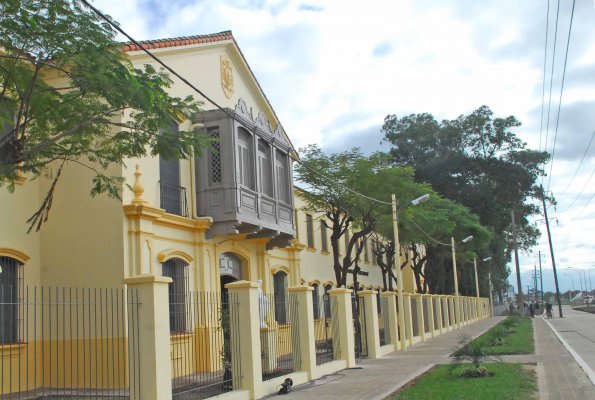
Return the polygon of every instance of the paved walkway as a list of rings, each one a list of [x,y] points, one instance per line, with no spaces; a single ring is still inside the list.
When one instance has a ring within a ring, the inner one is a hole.
[[[322,400],[338,399],[343,400],[383,400],[402,387],[437,364],[448,363],[450,350],[457,344],[462,334],[477,337],[502,320],[504,317],[495,317],[466,326],[459,331],[453,331],[414,345],[405,352],[395,352],[375,360],[364,360],[355,368],[340,371],[294,388],[290,395],[291,399]],[[588,375],[591,363],[595,363],[595,339],[593,331],[595,324],[595,316],[584,317],[580,312],[565,308],[565,319],[545,320],[538,316],[533,321],[536,350],[535,355],[503,356],[503,362],[529,363],[537,365],[539,400],[574,400],[595,399],[595,384],[590,381]],[[577,355],[584,365],[584,370],[576,359]],[[264,398],[277,397],[276,394]]]
[[[566,306],[563,311],[565,318],[561,319],[545,320],[539,317],[534,319],[534,331],[536,347],[536,355],[540,400],[574,400],[595,399],[595,387],[587,375],[590,369],[587,363],[584,371],[576,360],[595,363],[595,342],[587,336],[593,336],[593,327],[595,327],[595,317],[578,311],[574,311]],[[583,326],[590,326],[590,329],[584,329]],[[570,352],[565,346],[569,346]]]
[[[502,320],[502,316],[483,320],[464,327],[458,331],[452,331],[409,347],[406,352],[394,352],[379,359],[373,360],[363,360],[356,368],[343,370],[308,383],[295,387],[289,396],[291,400],[306,399],[326,400],[330,399],[351,400],[371,400],[375,399],[382,400],[398,389],[437,364],[449,362],[448,356],[452,347],[456,345],[463,334],[475,337],[480,335]],[[276,394],[265,398],[277,397]]]

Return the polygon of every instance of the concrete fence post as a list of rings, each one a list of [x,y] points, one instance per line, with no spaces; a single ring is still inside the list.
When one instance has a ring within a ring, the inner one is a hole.
[[[421,295],[419,294],[414,294],[416,295],[412,295],[415,299],[415,304],[416,310],[419,335],[421,339],[421,341],[425,341],[425,331],[424,314],[423,299]]]
[[[405,329],[406,337],[405,337],[408,342],[409,346],[413,346],[413,323],[412,318],[411,303],[410,299],[412,294],[407,293],[403,293],[404,312],[405,322]]]
[[[426,309],[428,317],[427,317],[429,328],[428,332],[431,338],[435,336],[434,331],[435,331],[434,316],[433,301],[434,303],[433,297],[430,293],[425,296]]]
[[[297,319],[298,317],[300,352],[301,363],[300,370],[308,373],[308,381],[317,378],[315,375],[316,365],[316,357],[315,350],[316,342],[314,330],[313,302],[312,295],[314,288],[310,286],[297,286],[288,288],[288,292],[296,296],[297,304]]]
[[[358,296],[363,299],[365,320],[364,321],[366,328],[365,327],[366,336],[365,340],[367,344],[368,358],[375,359],[380,357],[380,349],[378,312],[377,305],[377,292],[372,290],[363,290],[358,292]]]
[[[247,390],[251,399],[256,399],[264,396],[262,381],[259,305],[258,292],[258,284],[250,281],[238,281],[224,285],[229,291],[230,320],[235,322],[239,325],[231,330],[231,344],[239,346],[239,359],[232,358],[232,376],[234,380],[234,388]],[[238,354],[238,352],[232,349],[232,354]],[[240,378],[238,383],[235,378]]]
[[[388,318],[388,325],[390,332],[391,343],[394,347],[395,350],[401,349],[400,348],[399,331],[397,309],[397,293],[388,291],[390,292],[381,292],[381,298],[385,299],[386,297],[388,314],[385,318]]]
[[[132,343],[129,348],[131,352],[139,350],[140,354],[130,355],[138,358],[142,368],[135,368],[134,375],[130,380],[130,397],[134,400],[140,399],[147,400],[163,400],[172,398],[172,379],[170,347],[169,305],[168,286],[173,280],[168,277],[149,275],[123,279],[128,289],[136,290],[138,302],[138,331],[131,337]]]
[[[346,367],[350,368],[355,366],[355,346],[354,329],[351,296],[351,289],[337,288],[327,291],[331,299],[331,311],[334,319],[337,319],[335,326],[338,330],[333,332],[333,347],[337,346],[335,349],[335,359],[342,359],[346,361]]]

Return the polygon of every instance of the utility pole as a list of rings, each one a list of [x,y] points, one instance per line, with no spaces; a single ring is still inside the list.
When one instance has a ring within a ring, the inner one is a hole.
[[[541,297],[542,303],[544,300],[543,281],[542,266],[541,257],[541,253],[539,249],[538,253],[539,257],[540,279],[541,287],[541,293],[542,299]]]
[[[547,208],[545,202],[545,193],[542,185],[540,185],[542,201],[546,226],[548,237],[551,258],[554,276],[555,286],[556,290],[556,294],[559,311],[559,317],[563,318],[562,308],[560,295],[559,291],[559,287],[556,267],[554,253],[552,243],[548,217],[547,212]]]
[[[514,210],[511,210],[512,231],[513,237],[513,241],[515,257],[516,272],[517,278],[517,286],[518,290],[517,299],[517,306],[519,310],[523,310],[523,296],[521,280],[519,261],[516,234],[516,227],[515,223]]]
[[[537,303],[538,299],[538,294],[537,277],[537,269],[535,263],[534,265],[534,298]]]

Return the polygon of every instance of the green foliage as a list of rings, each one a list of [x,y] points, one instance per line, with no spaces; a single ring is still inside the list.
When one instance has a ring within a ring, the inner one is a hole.
[[[479,377],[490,376],[491,373],[487,370],[483,364],[490,362],[500,362],[499,358],[493,356],[486,352],[486,345],[484,340],[473,340],[468,336],[462,336],[460,339],[458,344],[453,348],[450,356],[453,363],[460,364],[464,367],[462,376],[467,377]]]
[[[460,377],[465,367],[461,366],[454,369],[446,365],[438,366],[416,380],[413,385],[404,388],[390,398],[394,400],[425,400],[429,399],[436,400],[474,400],[478,399],[487,400],[523,400],[535,398],[536,390],[536,375],[534,371],[527,369],[523,364],[501,364],[485,364],[486,370],[494,375],[484,379],[465,379]]]
[[[115,41],[115,30],[76,0],[4,0],[0,6],[0,129],[0,185],[13,182],[21,173],[33,179],[53,168],[55,182],[60,175],[57,171],[67,164],[77,164],[95,172],[91,194],[107,193],[109,197],[120,198],[123,180],[104,172],[111,164],[123,165],[126,159],[158,154],[168,158],[185,158],[200,154],[200,150],[208,143],[206,137],[191,131],[173,132],[173,123],[177,124],[199,109],[200,104],[191,97],[181,98],[169,96],[168,91],[172,84],[168,75],[146,64],[143,69],[135,69],[122,51],[122,44]],[[38,229],[49,215],[55,184],[52,184],[41,207],[29,221],[30,227]]]
[[[505,284],[507,276],[506,263],[510,260],[512,248],[510,233],[510,211],[515,209],[518,234],[518,242],[521,249],[530,249],[536,242],[540,232],[529,222],[529,217],[538,213],[538,208],[528,200],[539,195],[535,182],[543,173],[542,166],[549,158],[548,153],[529,150],[513,131],[521,124],[515,117],[494,118],[491,110],[485,105],[467,115],[462,115],[454,120],[437,121],[430,113],[414,114],[399,118],[394,115],[386,116],[382,130],[386,139],[392,146],[390,153],[396,165],[415,167],[416,181],[430,183],[436,191],[457,203],[467,206],[493,234],[489,248],[480,253],[494,257],[487,268],[480,268],[480,274],[486,276],[490,270],[496,291]],[[429,249],[428,256],[435,265],[445,264],[445,259],[440,250]],[[487,283],[483,283],[483,292],[487,291]],[[464,281],[461,290],[466,291]]]
[[[489,331],[476,340],[480,341],[484,341],[486,345],[485,350],[488,354],[495,355],[534,354],[534,345],[532,319],[528,318],[507,317],[504,321],[494,327]],[[503,329],[502,344],[493,344],[494,330],[499,331]]]

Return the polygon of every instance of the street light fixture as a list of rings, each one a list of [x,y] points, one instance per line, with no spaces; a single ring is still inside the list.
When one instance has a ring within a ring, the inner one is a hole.
[[[570,278],[571,279],[572,289],[572,290],[569,296],[569,300],[571,300],[572,296],[572,292],[576,291],[573,289],[575,288],[574,283],[573,277],[571,275],[564,273],[562,274]]]
[[[479,289],[479,285],[477,269],[477,260],[478,259],[474,258],[474,268],[475,280],[476,292],[477,304],[479,304],[480,296]],[[491,256],[480,260],[484,262],[488,261],[492,259],[492,257]],[[491,306],[491,277],[490,280],[490,294],[489,292],[490,300],[490,308]],[[477,307],[476,310],[476,316],[479,320],[479,307]]]
[[[398,320],[401,350],[404,351],[407,347],[405,322],[404,313],[403,286],[403,277],[400,265],[400,246],[398,226],[398,215],[396,194],[392,194],[392,202],[393,226],[395,246],[394,268],[397,272],[397,297],[399,313],[398,314]],[[427,201],[429,198],[429,194],[425,194],[411,201],[411,206],[416,206],[421,203]]]
[[[452,253],[453,267],[455,295],[455,320],[456,328],[460,330],[460,300],[458,286],[458,278],[457,273],[456,258],[455,241],[454,237],[451,237],[451,245]],[[466,243],[473,239],[473,236],[469,236],[460,241],[460,243]]]
[[[579,282],[581,289],[581,297],[584,297],[583,283],[582,278],[580,272],[584,273],[585,288],[586,291],[586,274],[584,270],[576,268],[570,267],[565,268],[568,270],[578,271],[579,273]]]

